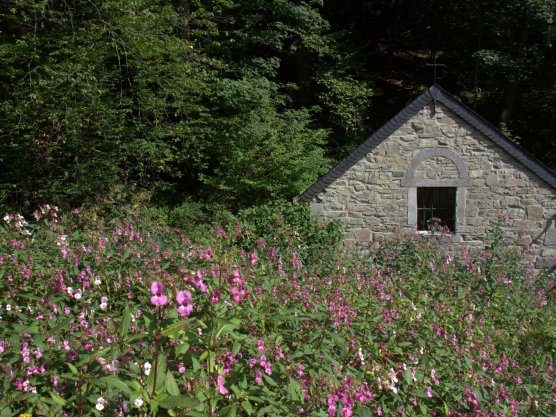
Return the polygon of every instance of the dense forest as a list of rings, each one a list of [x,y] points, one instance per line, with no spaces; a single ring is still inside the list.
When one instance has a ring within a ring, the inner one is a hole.
[[[0,3],[0,197],[5,207],[26,211],[46,202],[70,206],[130,201],[176,205],[189,201],[218,204],[232,210],[298,194],[429,85],[436,81],[550,167],[556,167],[556,3],[552,0],[377,0],[373,1],[305,0],[14,0]]]

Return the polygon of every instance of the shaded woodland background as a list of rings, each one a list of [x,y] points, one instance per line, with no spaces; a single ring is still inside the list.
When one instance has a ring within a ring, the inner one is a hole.
[[[92,204],[116,204],[128,201],[175,206],[190,201],[235,210],[297,195],[433,82],[432,62],[437,59],[437,82],[551,168],[556,168],[556,3],[552,0],[378,0],[374,1],[226,0],[98,0],[19,0],[0,3],[0,198],[6,208],[27,211],[46,201],[69,207]]]

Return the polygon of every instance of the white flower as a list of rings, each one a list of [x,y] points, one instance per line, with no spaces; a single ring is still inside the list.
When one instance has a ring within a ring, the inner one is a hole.
[[[9,304],[7,304],[6,307],[6,311],[11,311],[12,306]]]
[[[148,362],[146,362],[143,367],[144,367],[144,371],[145,375],[149,376],[148,375],[150,374],[151,368],[152,367],[150,363]]]
[[[11,222],[10,221],[10,216],[7,214],[5,214],[4,218],[3,216],[3,221],[7,223]]]
[[[74,295],[74,297],[76,300],[80,300],[82,296],[82,292],[79,290],[78,289]]]
[[[141,407],[142,406],[144,402],[142,398],[143,397],[137,397],[134,402],[134,405],[138,407]]]
[[[104,409],[105,399],[103,397],[99,397],[95,406],[95,407],[98,411],[102,411]]]
[[[72,287],[68,287],[67,286],[66,291],[70,296],[73,295],[73,289]]]
[[[99,276],[96,276],[94,282],[95,285],[99,286],[101,284],[101,280]]]
[[[388,374],[389,379],[391,380],[393,384],[399,383],[398,382],[398,381],[395,371],[391,368],[389,373]]]

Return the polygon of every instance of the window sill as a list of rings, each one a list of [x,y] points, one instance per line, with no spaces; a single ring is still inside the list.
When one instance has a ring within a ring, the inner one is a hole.
[[[443,233],[427,231],[418,230],[414,232],[419,236],[428,237],[439,237],[442,241],[451,242],[458,243],[456,242],[461,242],[463,241],[462,236],[458,233]]]

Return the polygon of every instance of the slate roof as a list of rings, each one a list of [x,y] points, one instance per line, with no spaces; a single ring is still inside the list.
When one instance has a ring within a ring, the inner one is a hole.
[[[556,174],[539,161],[513,142],[488,122],[458,100],[437,84],[434,84],[408,105],[381,128],[373,133],[370,137],[349,155],[337,164],[299,196],[294,201],[308,202],[312,200],[377,146],[426,106],[433,102],[441,103],[484,135],[528,168],[547,184],[556,190]]]

